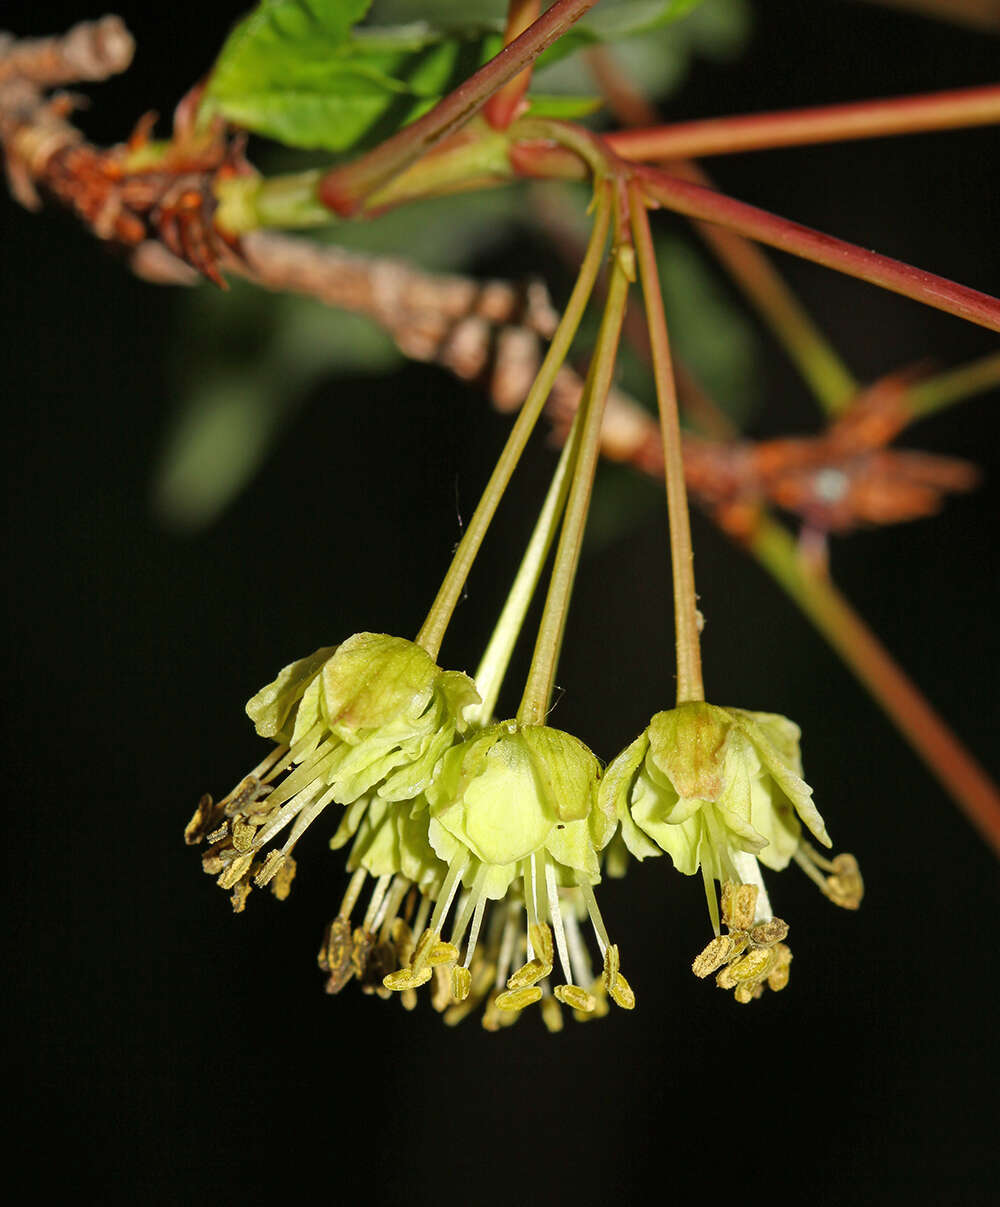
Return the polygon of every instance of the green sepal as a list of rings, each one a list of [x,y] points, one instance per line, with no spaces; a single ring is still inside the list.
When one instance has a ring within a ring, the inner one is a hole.
[[[407,640],[382,634],[359,633],[346,640],[323,668],[323,695],[325,712],[331,731],[349,741],[360,731],[379,727],[402,716],[414,721],[422,713],[430,701],[439,670],[430,655],[421,647]]]
[[[246,705],[246,711],[260,736],[282,742],[288,741],[292,735],[292,726],[285,725],[291,713],[325,663],[335,654],[337,647],[324,647],[312,654],[288,665],[281,670],[275,680],[258,691]]]

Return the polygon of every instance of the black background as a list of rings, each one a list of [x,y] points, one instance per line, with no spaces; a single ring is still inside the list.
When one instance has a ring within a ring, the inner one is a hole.
[[[14,1011],[8,1097],[26,1131],[21,1156],[36,1183],[109,1199],[206,1203],[362,1195],[371,1202],[594,1202],[674,1193],[813,1201],[987,1203],[996,1173],[996,868],[994,858],[886,720],[772,583],[699,518],[694,523],[710,692],[720,702],[785,712],[802,723],[807,771],[837,845],[860,856],[869,892],[859,915],[836,912],[795,872],[771,880],[776,910],[791,921],[795,961],[790,989],[744,1009],[686,971],[708,934],[701,889],[654,860],[601,896],[640,1008],[550,1038],[534,1017],[492,1036],[470,1021],[449,1032],[424,1004],[413,1014],[353,991],[327,999],[313,961],[322,925],[337,907],[344,877],[320,835],[302,845],[298,883],[284,905],[258,894],[238,919],[179,838],[197,795],[225,791],[260,755],[242,703],[287,660],[360,629],[413,634],[458,537],[456,495],[466,516],[507,429],[480,396],[427,367],[318,392],[275,449],[255,487],[209,531],[193,539],[163,531],[148,510],[149,476],[169,409],[166,367],[182,331],[175,293],[139,283],[61,215],[29,215],[4,199],[0,305],[7,446],[9,597],[5,923]],[[941,518],[834,542],[837,579],[975,754],[997,775],[997,392],[913,428],[902,442],[976,459],[989,475],[979,493],[952,501]],[[1000,291],[995,131],[968,132],[736,157],[712,169],[733,194],[994,294]],[[761,3],[753,41],[739,65],[699,67],[671,110],[684,117],[984,83],[995,78],[1000,41],[859,3]],[[567,638],[556,721],[609,759],[671,695],[664,523],[658,513],[584,561]],[[783,269],[863,378],[930,356],[945,366],[996,348],[996,336],[869,287],[783,258]],[[140,43],[133,71],[96,91],[86,128],[97,141],[117,141],[147,107],[166,111],[205,68],[240,4],[119,5]],[[474,664],[552,460],[539,441],[477,570],[444,652],[446,665]],[[808,430],[816,415],[778,351],[765,364],[767,402],[757,432]],[[3,4],[2,22],[20,34],[49,32],[99,12],[80,3]],[[526,237],[479,271],[558,274],[543,248]]]

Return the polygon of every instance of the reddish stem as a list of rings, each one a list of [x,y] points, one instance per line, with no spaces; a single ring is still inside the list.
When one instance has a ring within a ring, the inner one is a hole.
[[[912,96],[701,120],[607,134],[605,142],[624,159],[642,161],[702,157],[719,154],[959,128],[1000,122],[1000,84]]]
[[[700,186],[680,180],[654,168],[637,165],[633,169],[642,181],[647,195],[672,210],[694,218],[717,223],[743,235],[805,259],[880,286],[994,331],[1000,331],[1000,300],[933,274],[793,222]]]
[[[597,0],[558,0],[543,15],[488,63],[437,104],[429,112],[358,159],[328,172],[320,184],[319,195],[323,204],[339,215],[352,216],[360,210],[366,197],[382,186],[447,136],[457,130],[480,110],[492,94],[530,65],[545,49],[594,6]]]
[[[807,613],[836,651],[885,710],[908,741],[996,853],[1000,856],[1000,793],[983,768],[961,744],[835,586],[826,577],[809,572],[795,554],[793,538],[775,521],[762,517],[758,530],[750,540],[750,549]]]
[[[531,80],[533,69],[529,66],[506,84],[487,101],[484,110],[484,117],[495,130],[506,130],[520,109]],[[540,0],[509,0],[508,12],[504,36],[504,44],[508,45],[529,28],[539,15]]]

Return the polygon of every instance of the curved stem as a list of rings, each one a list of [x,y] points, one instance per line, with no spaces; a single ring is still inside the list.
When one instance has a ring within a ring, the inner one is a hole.
[[[1000,856],[1000,793],[984,770],[963,747],[835,586],[826,578],[807,569],[798,556],[792,536],[775,520],[763,516],[748,544],[754,555],[797,603],[883,709],[991,847]]]
[[[1000,300],[904,263],[854,245],[652,168],[634,165],[632,170],[641,178],[647,195],[670,209],[688,216],[719,224],[746,236],[792,254],[880,286],[994,331],[1000,331]]]
[[[584,413],[580,438],[580,447],[543,614],[524,692],[517,716],[523,724],[543,724],[548,710],[574,581],[579,559],[600,448],[601,425],[615,363],[630,282],[634,277],[634,253],[625,231],[618,229],[616,235],[607,300],[597,342],[586,381],[580,408]]]
[[[463,125],[480,110],[492,94],[534,62],[538,55],[592,8],[597,0],[558,0],[522,34],[427,113],[358,159],[328,172],[321,183],[320,196],[323,204],[344,217],[356,214],[370,194],[384,186],[405,168]]]
[[[649,332],[664,458],[672,566],[677,666],[677,704],[704,699],[697,606],[687,494],[685,482],[677,401],[666,322],[653,242],[645,203],[638,186],[633,183],[629,189],[630,216]]]
[[[497,699],[529,606],[560,522],[569,487],[570,473],[578,452],[581,414],[578,410],[563,448],[543,505],[528,545],[494,631],[474,676],[474,680],[481,697],[481,704],[468,714],[469,723],[485,725],[495,713]]]
[[[473,563],[504,491],[543,408],[560,367],[564,361],[583,315],[603,259],[610,219],[610,200],[605,189],[600,191],[591,238],[576,283],[544,360],[505,445],[416,641],[436,658],[444,635]]]

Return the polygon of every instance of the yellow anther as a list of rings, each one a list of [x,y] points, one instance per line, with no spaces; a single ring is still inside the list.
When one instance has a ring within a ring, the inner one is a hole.
[[[542,997],[541,1010],[543,1022],[547,1030],[551,1033],[559,1033],[563,1028],[563,1019],[561,1010],[558,1003],[554,997],[547,995]]]
[[[751,982],[756,983],[765,978],[777,962],[777,953],[771,948],[758,948],[752,950],[738,960],[728,966],[728,970],[733,980],[738,984]]]
[[[715,972],[730,959],[733,953],[733,937],[730,933],[714,938],[695,959],[692,965],[692,970],[697,977],[703,978]]]
[[[251,885],[247,879],[243,879],[236,883],[230,898],[234,913],[239,913],[243,912],[248,897],[251,891]]]
[[[418,997],[416,991],[411,988],[403,991],[400,996],[401,1003],[404,1009],[411,1011],[416,1008],[418,1001]]]
[[[628,1010],[634,1009],[636,1001],[634,992],[625,977],[619,972],[608,992],[611,997],[620,1008]]]
[[[351,964],[356,976],[361,980],[364,976],[370,954],[375,944],[375,936],[370,932],[358,927],[353,931],[352,940]]]
[[[784,944],[779,944],[775,949],[776,961],[775,965],[767,977],[767,984],[773,991],[777,992],[785,988],[789,982],[790,966],[792,954],[789,948]]]
[[[530,925],[528,931],[529,937],[535,957],[545,964],[552,966],[554,958],[554,953],[552,933],[550,928],[546,923]]]
[[[228,820],[223,820],[222,824],[215,830],[206,836],[206,841],[212,845],[221,841],[228,835]]]
[[[452,1003],[452,981],[451,970],[443,966],[439,965],[433,968],[433,981],[431,993],[431,1003],[433,1008],[440,1013],[447,1009]]]
[[[429,929],[424,930],[416,944],[413,954],[412,961],[414,968],[422,968],[430,962],[430,957],[434,946],[439,940],[439,934]]]
[[[590,1015],[596,1008],[598,1000],[595,996],[579,986],[571,984],[557,986],[554,990],[554,994],[557,999],[573,1009]]]
[[[419,971],[409,967],[386,975],[383,979],[383,984],[385,988],[398,992],[419,988],[431,979],[432,973],[431,968],[424,968]]]
[[[766,922],[762,922],[752,927],[749,933],[752,943],[759,947],[769,947],[785,939],[789,930],[788,924],[779,918],[775,917]]]
[[[536,957],[517,970],[507,979],[507,989],[514,990],[534,985],[552,972],[552,965],[543,963]]]
[[[825,894],[829,899],[842,908],[859,909],[864,893],[864,886],[858,863],[854,856],[845,853],[835,857],[832,862],[832,873],[826,880]]]
[[[232,889],[250,868],[253,857],[252,853],[247,853],[239,856],[230,863],[217,879],[218,886],[228,890]]]
[[[748,984],[741,984],[736,987],[734,995],[736,1001],[742,1004],[747,1004],[760,995],[755,992],[755,986]]]
[[[609,990],[614,982],[619,973],[620,961],[619,949],[616,944],[608,947],[605,952],[603,970],[603,983],[605,988]]]
[[[455,1002],[464,1002],[469,996],[472,984],[472,977],[468,968],[461,966],[455,966],[451,971],[451,995]]]
[[[268,853],[263,862],[258,868],[254,876],[254,884],[258,887],[265,887],[281,867],[286,857],[278,850],[273,850]]]
[[[235,819],[232,824],[232,841],[234,849],[241,852],[246,852],[251,848],[256,831],[256,827],[244,824]]]
[[[288,854],[277,871],[270,885],[273,895],[279,900],[287,899],[296,873],[297,867],[295,860]]]
[[[199,799],[195,812],[184,830],[184,836],[186,844],[191,845],[201,842],[206,836],[207,829],[214,821],[219,811],[219,807],[215,806],[211,795],[205,794]],[[213,842],[218,840],[209,835],[208,841]]]
[[[428,957],[428,962],[433,968],[441,965],[458,963],[459,955],[459,949],[452,943],[439,940],[431,945]]]
[[[505,1011],[518,1011],[542,999],[542,990],[537,986],[526,986],[518,989],[507,990],[498,994],[494,1001],[498,1010]]]

